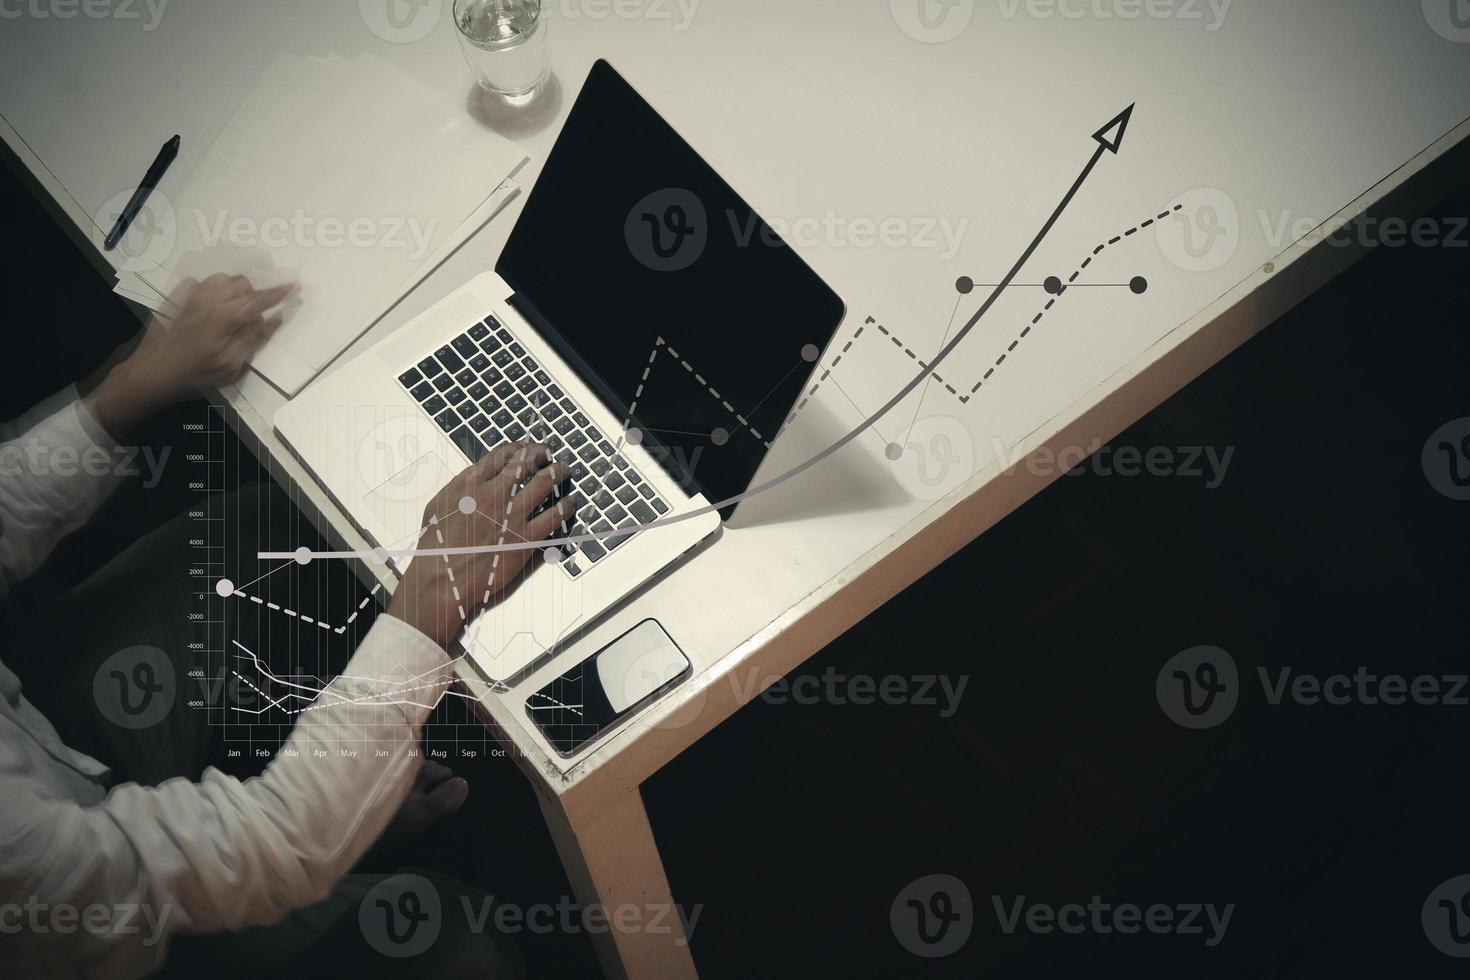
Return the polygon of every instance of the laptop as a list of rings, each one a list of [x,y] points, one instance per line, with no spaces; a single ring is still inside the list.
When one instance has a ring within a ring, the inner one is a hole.
[[[414,547],[422,532],[425,507],[455,475],[505,441],[540,441],[573,469],[570,482],[586,502],[571,533],[597,540],[546,549],[517,588],[470,624],[463,646],[487,680],[511,687],[604,615],[711,537],[732,516],[846,314],[843,302],[609,64],[600,60],[592,69],[493,272],[479,275],[400,330],[313,384],[275,414],[275,427],[293,451],[399,575],[410,560],[389,553]]]

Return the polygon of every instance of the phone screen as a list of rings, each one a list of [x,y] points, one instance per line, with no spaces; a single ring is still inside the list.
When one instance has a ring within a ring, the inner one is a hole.
[[[528,715],[559,754],[566,758],[677,686],[690,676],[693,667],[685,654],[654,619],[645,620],[529,697],[525,705]]]

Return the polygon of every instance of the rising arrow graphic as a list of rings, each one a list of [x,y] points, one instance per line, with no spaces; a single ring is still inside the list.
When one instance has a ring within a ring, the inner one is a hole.
[[[645,525],[645,531],[682,522],[731,507],[746,499],[768,491],[798,476],[837,453],[865,433],[913,393],[961,344],[1015,279],[1049,234],[1106,153],[1118,154],[1136,103],[1127,108],[1093,135],[1098,147],[1060,203],[1009,272],[965,325],[922,371],[877,412],[827,449],[794,468],[743,493],[700,509]],[[379,553],[398,557],[447,557],[460,555],[535,550],[615,536],[616,531],[528,542],[456,548],[396,550],[381,552],[309,552],[308,558],[378,558]],[[260,552],[257,557],[263,560],[300,559],[299,552]]]
[[[1106,153],[1118,154],[1136,104],[1134,102],[1092,136],[1099,146],[1060,203],[1009,272],[995,288],[979,309],[920,374],[871,417],[828,449],[797,467],[730,500],[712,505],[711,510],[720,510],[748,497],[771,489],[811,468],[839,451],[860,436],[910,396],[961,344],[1016,278],[1049,234]]]

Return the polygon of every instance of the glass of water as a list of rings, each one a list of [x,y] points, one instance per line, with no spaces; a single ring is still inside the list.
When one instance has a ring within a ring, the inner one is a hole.
[[[549,74],[548,24],[542,14],[542,0],[454,0],[453,13],[464,55],[483,89],[495,95],[512,107],[524,106],[535,100]]]

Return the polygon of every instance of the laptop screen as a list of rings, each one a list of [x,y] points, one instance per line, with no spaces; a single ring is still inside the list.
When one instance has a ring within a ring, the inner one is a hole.
[[[714,502],[737,496],[749,488],[770,445],[786,422],[844,316],[843,302],[605,61],[595,64],[500,259],[496,270],[516,291],[521,308],[620,418],[629,417],[643,443],[689,491],[701,490]]]

